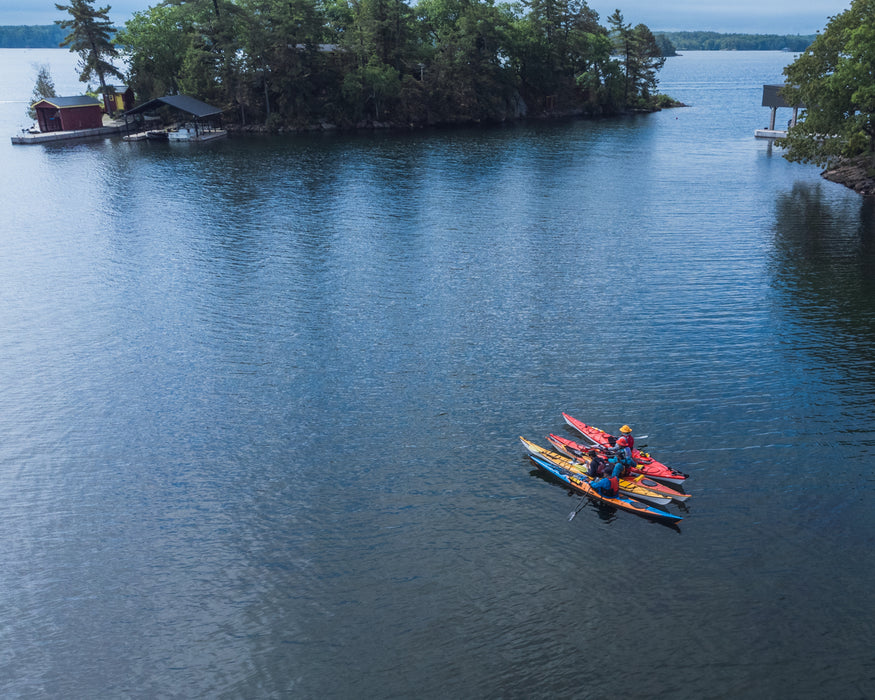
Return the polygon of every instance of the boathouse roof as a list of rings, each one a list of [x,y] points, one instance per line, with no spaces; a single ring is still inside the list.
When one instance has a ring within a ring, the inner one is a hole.
[[[222,109],[212,106],[193,97],[185,95],[169,95],[162,97],[156,98],[127,111],[125,115],[133,115],[153,110],[158,108],[163,104],[192,115],[198,118],[202,118],[222,114]]]
[[[35,106],[42,103],[46,103],[58,109],[78,107],[100,106],[100,102],[96,98],[86,95],[74,96],[61,97],[57,96],[49,97],[44,97],[36,102],[31,106]]]
[[[780,92],[785,86],[784,84],[777,84],[775,85],[763,85],[762,102],[762,106],[773,108],[800,107],[805,106],[801,104],[793,105],[788,104]]]

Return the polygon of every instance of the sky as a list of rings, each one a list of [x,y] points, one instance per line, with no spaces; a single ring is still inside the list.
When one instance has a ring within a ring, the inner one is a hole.
[[[603,25],[615,9],[620,9],[626,22],[635,25],[642,23],[654,31],[689,31],[698,30],[728,33],[779,34],[812,34],[823,29],[829,18],[846,10],[852,0],[659,0],[588,0],[589,6],[598,12]],[[65,15],[56,9],[54,0],[0,0],[0,25],[28,25],[51,24]],[[94,5],[98,7],[110,5],[109,17],[120,26],[136,11],[158,4],[155,0],[95,0]]]

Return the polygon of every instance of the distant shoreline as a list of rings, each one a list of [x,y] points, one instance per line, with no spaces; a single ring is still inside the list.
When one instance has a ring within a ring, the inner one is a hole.
[[[726,33],[707,31],[665,31],[653,30],[655,36],[663,36],[669,39],[677,51],[685,51],[702,50],[706,51],[739,50],[773,51],[777,50],[802,51],[813,41],[816,35],[783,34],[756,34]],[[0,25],[0,48],[15,49],[40,48],[57,48],[69,32],[59,26],[51,23],[51,25]]]

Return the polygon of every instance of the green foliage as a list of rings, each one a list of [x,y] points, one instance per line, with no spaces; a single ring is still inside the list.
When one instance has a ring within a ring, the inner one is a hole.
[[[657,76],[665,61],[662,51],[650,29],[646,25],[640,24],[634,27],[626,23],[620,10],[616,10],[607,20],[611,29],[610,34],[615,51],[623,68],[622,84],[622,104],[637,109],[653,109],[652,95],[658,84]],[[618,87],[613,98],[618,98],[620,93]]]
[[[665,94],[659,94],[654,97],[656,109],[666,109],[684,106],[684,104]]]
[[[875,0],[853,0],[849,9],[831,19],[824,30],[809,48],[784,70],[789,86],[784,91],[787,102],[806,105],[798,122],[788,133],[788,137],[780,142],[785,148],[785,157],[793,161],[811,162],[829,166],[837,157],[847,158],[874,151],[875,141]]]
[[[187,24],[183,14],[178,7],[158,5],[145,11],[135,13],[116,38],[122,50],[128,57],[128,84],[142,101],[179,92],[179,83],[186,55],[193,39],[192,33],[186,30]]]

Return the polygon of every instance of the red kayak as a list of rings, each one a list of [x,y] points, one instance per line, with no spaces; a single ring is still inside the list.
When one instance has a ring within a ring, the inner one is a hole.
[[[648,454],[632,449],[633,458],[638,466],[638,471],[653,479],[681,485],[687,479],[688,475],[667,466],[653,459]],[[582,422],[563,412],[564,418],[567,424],[579,432],[595,445],[604,448],[612,447],[616,441],[615,437],[605,431]],[[587,446],[577,446],[587,450]]]
[[[626,479],[669,497],[678,502],[684,502],[690,498],[690,494],[682,493],[673,488],[674,484],[670,485],[657,481],[647,474],[647,465],[639,465],[640,468],[632,469],[630,475]],[[589,460],[587,454],[596,451],[604,453],[599,447],[582,445],[567,438],[552,434],[546,438],[560,452],[574,461],[588,464]]]

